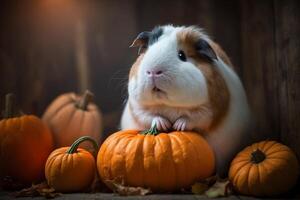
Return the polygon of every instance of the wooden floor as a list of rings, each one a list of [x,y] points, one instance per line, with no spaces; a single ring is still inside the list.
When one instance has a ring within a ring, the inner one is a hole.
[[[151,194],[143,196],[120,196],[116,194],[112,193],[106,193],[100,192],[102,193],[83,193],[61,194],[60,196],[53,198],[56,200],[137,200],[191,200],[195,200],[210,199],[203,195],[179,194]],[[228,199],[233,200],[257,200],[261,199],[265,200],[270,199],[285,199],[283,200],[292,199],[296,199],[300,200],[300,180],[295,187],[289,192],[280,197],[274,198],[258,198],[247,196],[235,195],[227,196],[229,197],[215,198],[218,200]],[[0,200],[7,200],[16,199],[13,192],[4,191],[0,187]],[[28,199],[33,200],[45,200],[45,197],[17,197],[18,200]]]
[[[55,200],[109,200],[161,200],[197,200],[208,199],[206,196],[202,195],[193,195],[173,194],[155,194],[143,196],[131,196],[123,197],[125,196],[120,196],[110,193],[97,193],[93,194],[79,193],[74,193],[72,194],[64,194],[60,196],[55,198]],[[232,195],[232,196],[222,198],[218,198],[218,200],[226,199],[239,200],[256,200],[261,198],[248,197],[246,196],[236,196]],[[0,200],[8,200],[15,199],[15,197],[10,193],[4,192],[0,192]],[[36,198],[29,197],[23,198],[16,198],[20,200],[25,199],[41,200],[45,200],[45,198],[43,197],[34,197]],[[276,199],[291,199],[289,198],[273,198]],[[292,199],[296,199],[298,198],[294,198]],[[265,197],[264,200],[266,199]]]

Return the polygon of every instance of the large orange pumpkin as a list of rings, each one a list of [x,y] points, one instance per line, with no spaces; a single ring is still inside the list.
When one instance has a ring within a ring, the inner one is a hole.
[[[15,180],[26,184],[38,181],[44,178],[44,167],[48,156],[51,152],[53,148],[53,143],[52,136],[48,128],[41,119],[33,115],[19,115],[19,112],[16,112],[14,106],[14,95],[8,94],[6,97],[6,109],[4,113],[4,118],[0,122],[0,177],[9,176]]]
[[[85,135],[89,135],[90,136],[97,141],[100,141],[102,128],[102,119],[101,114],[99,110],[96,105],[91,102],[93,96],[91,92],[87,91],[82,95],[84,96],[79,96],[74,93],[69,93],[61,95],[51,103],[45,112],[42,118],[45,123],[49,126],[54,135],[55,146],[60,147],[69,146],[78,138]],[[89,149],[93,147],[89,143],[85,143],[80,146]]]
[[[299,165],[295,154],[286,146],[274,141],[261,141],[263,142],[256,143],[246,148],[237,155],[230,165],[229,177],[235,189],[242,194],[258,196],[271,196],[281,194],[288,191],[296,183],[299,172]]]
[[[98,146],[96,142],[91,138],[87,136],[83,136],[75,141],[70,147],[64,147],[57,149],[52,152],[47,160],[45,169],[45,173],[48,184],[52,187],[59,192],[77,192],[82,191],[86,189],[90,186],[92,182],[95,177],[96,168],[96,164],[95,159],[91,153],[81,148],[78,148],[79,144],[84,141],[89,141],[93,144],[96,151],[98,150]]]
[[[213,152],[211,148],[202,136],[193,132],[182,132],[158,133],[153,126],[149,131],[142,133],[136,130],[124,130],[113,134],[106,139],[99,150],[97,161],[98,172],[103,180],[116,180],[121,178],[127,186],[135,186],[148,187],[155,191],[173,191],[177,189],[188,187],[196,181],[211,176],[214,172],[215,164],[215,160]]]

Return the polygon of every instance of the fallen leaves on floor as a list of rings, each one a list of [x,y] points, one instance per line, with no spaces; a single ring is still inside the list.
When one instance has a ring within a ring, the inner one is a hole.
[[[229,180],[217,180],[215,184],[206,191],[205,190],[205,195],[210,198],[225,197],[231,194],[232,194],[232,186]]]
[[[210,177],[205,179],[201,181],[199,181],[192,185],[192,186],[191,190],[193,194],[196,194],[201,195],[205,193],[205,191],[206,191],[217,181],[217,177],[216,176],[212,176]]]
[[[45,182],[38,184],[34,184],[29,188],[22,189],[21,191],[16,192],[14,196],[17,197],[35,197],[42,196],[46,198],[54,198],[61,195],[60,193],[55,192],[55,190],[53,188],[49,187],[47,183]]]
[[[114,179],[116,180],[108,180],[104,181],[109,188],[115,193],[116,193],[122,196],[137,195],[141,195],[143,196],[152,192],[150,191],[152,190],[144,188],[140,187],[135,187],[125,186],[123,180],[119,181],[121,180]]]
[[[232,188],[231,184],[228,179],[222,179],[215,177],[217,176],[212,176],[214,177],[211,177],[202,181],[196,182],[194,185],[193,184],[191,189],[193,194],[201,195],[205,195],[210,198],[222,197],[230,195],[232,192]]]
[[[205,191],[208,190],[209,186],[206,184],[197,182],[197,184],[196,182],[193,186],[192,184],[192,193],[195,194],[200,195],[204,194]]]

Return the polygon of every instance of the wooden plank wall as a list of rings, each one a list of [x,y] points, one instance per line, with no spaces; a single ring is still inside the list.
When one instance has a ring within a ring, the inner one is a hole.
[[[241,73],[258,127],[257,132],[261,134],[261,138],[280,139],[286,144],[294,149],[299,157],[300,155],[300,56],[300,15],[299,10],[300,6],[300,2],[295,0],[279,1],[240,1],[241,39],[240,45],[242,54]]]
[[[225,1],[209,0],[174,0],[170,1],[150,0],[143,0],[111,1],[107,0],[71,1],[32,0],[24,1],[13,0],[8,3],[2,3],[0,10],[0,97],[0,107],[3,108],[3,95],[8,92],[15,92],[18,96],[18,101],[25,112],[41,115],[46,107],[56,95],[70,91],[81,92],[87,87],[95,93],[95,101],[101,108],[105,116],[106,135],[116,130],[122,107],[122,103],[126,97],[126,84],[128,71],[136,56],[136,50],[127,48],[139,32],[152,29],[155,25],[171,23],[179,25],[185,25],[195,24],[205,28],[209,35],[222,45],[231,58],[245,86],[257,125],[257,132],[261,138],[280,139],[291,147],[300,155],[300,104],[300,68],[299,64],[300,30],[299,1],[295,0],[229,0]]]

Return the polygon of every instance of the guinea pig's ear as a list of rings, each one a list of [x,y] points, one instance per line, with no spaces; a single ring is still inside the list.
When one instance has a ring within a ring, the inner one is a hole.
[[[199,39],[196,44],[196,49],[199,54],[210,61],[211,63],[213,60],[217,60],[217,56],[215,52],[206,40],[202,39]]]
[[[133,42],[130,46],[131,47],[139,47],[138,54],[142,53],[148,46],[149,39],[151,34],[151,32],[145,31],[146,32],[141,32]]]

